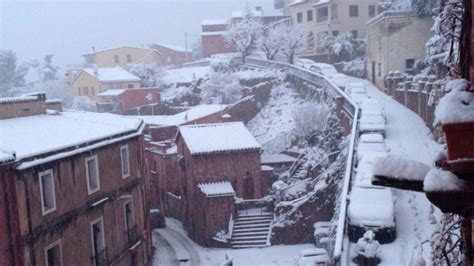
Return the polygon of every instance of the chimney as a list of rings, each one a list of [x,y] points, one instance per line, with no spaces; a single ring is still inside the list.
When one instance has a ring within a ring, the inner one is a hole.
[[[257,15],[257,16],[261,14],[263,17],[263,10],[261,6],[256,6],[255,8]]]
[[[92,50],[94,54],[96,51],[95,46],[92,46]]]

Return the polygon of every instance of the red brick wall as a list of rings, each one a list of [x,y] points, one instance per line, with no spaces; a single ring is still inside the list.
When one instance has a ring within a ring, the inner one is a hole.
[[[63,265],[90,265],[92,253],[90,227],[90,222],[99,216],[103,216],[108,261],[110,262],[122,255],[122,260],[117,260],[117,265],[129,265],[130,255],[125,233],[124,202],[131,196],[134,213],[134,219],[140,235],[147,229],[147,208],[145,199],[144,176],[144,150],[142,137],[114,144],[61,160],[41,165],[21,172],[17,184],[17,193],[18,197],[21,227],[25,235],[28,234],[26,220],[30,224],[32,229],[38,236],[33,242],[33,249],[25,248],[25,254],[31,252],[31,256],[26,257],[25,265],[33,264],[30,258],[40,265],[44,262],[44,247],[57,240],[62,240]],[[38,172],[53,168],[57,210],[44,216],[41,211]],[[87,189],[85,167],[85,158],[92,155],[98,155],[100,183],[100,190],[88,196]],[[131,176],[123,179],[121,173],[120,146],[126,144],[129,148]],[[141,263],[148,256],[142,253],[143,249],[141,245],[137,248]],[[108,197],[107,201],[94,207],[90,205],[104,198]],[[149,246],[149,241],[144,243]]]
[[[192,61],[192,52],[176,51],[168,48],[157,44],[154,44],[150,46],[150,47],[159,51],[161,56],[162,62],[163,65],[181,67],[184,63]]]
[[[266,195],[268,195],[269,191],[271,188],[273,181],[273,170],[268,170],[270,171],[262,171],[262,181],[261,192],[263,196]]]
[[[160,88],[151,89],[153,88],[139,88],[135,89],[126,90],[121,96],[121,100],[123,105],[123,111],[130,109],[140,106],[148,104],[156,103],[160,101]],[[146,98],[149,94],[152,96],[150,101]]]
[[[221,35],[209,35],[205,36],[201,36],[202,42],[203,57],[210,57],[211,55],[223,53],[229,53],[234,51],[234,49],[227,44],[226,43],[223,36]]]
[[[21,244],[18,212],[16,201],[14,175],[13,164],[0,166],[0,265],[20,265],[22,260]]]

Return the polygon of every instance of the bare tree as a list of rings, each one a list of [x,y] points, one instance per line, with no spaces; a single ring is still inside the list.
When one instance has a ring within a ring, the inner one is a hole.
[[[224,36],[224,38],[227,44],[232,46],[241,54],[243,62],[245,62],[246,58],[255,47],[258,39],[262,33],[263,26],[260,22],[255,16],[254,13],[247,8],[244,14],[243,18],[241,22],[237,24],[232,24],[227,30]]]
[[[284,24],[279,24],[275,26],[265,29],[258,43],[259,48],[265,53],[267,60],[274,60],[274,58],[280,51],[285,45],[283,36],[286,34],[287,28],[288,26]]]
[[[289,63],[293,65],[294,59],[294,55],[304,47],[304,35],[303,31],[300,27],[292,25],[287,25],[285,29],[283,36],[281,36],[284,44],[281,50],[287,57]]]

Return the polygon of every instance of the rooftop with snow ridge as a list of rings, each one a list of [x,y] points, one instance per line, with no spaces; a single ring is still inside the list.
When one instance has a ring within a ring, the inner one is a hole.
[[[141,132],[143,122],[139,119],[125,117],[117,115],[102,113],[81,112],[77,111],[51,112],[49,110],[47,114],[29,116],[25,117],[5,119],[0,121],[0,150],[15,152],[18,160],[36,156],[43,154],[55,152],[69,148],[77,148],[80,146],[99,141],[108,141],[112,138],[134,133]]]
[[[191,121],[202,118],[206,117],[215,113],[224,111],[228,105],[200,105],[190,108],[189,110],[173,115],[141,116],[131,116],[133,117],[137,117],[144,120],[145,123],[149,125],[166,126],[178,126]]]
[[[101,68],[85,68],[84,71],[101,82],[111,82],[132,81],[140,81],[140,79],[136,76],[125,70],[119,67],[103,67]]]
[[[221,182],[216,182],[202,183],[198,184],[198,186],[202,193],[203,193],[208,197],[214,197],[231,196],[235,195],[235,192],[230,182],[228,181],[219,181]]]
[[[248,130],[242,122],[232,122],[228,123],[205,124],[195,125],[179,126],[179,131],[189,150],[192,155],[227,152],[236,152],[256,150],[260,150],[261,146]]]

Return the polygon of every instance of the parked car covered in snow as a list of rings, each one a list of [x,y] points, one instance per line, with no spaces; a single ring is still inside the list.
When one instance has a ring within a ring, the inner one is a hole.
[[[327,265],[327,264],[330,260],[326,250],[321,248],[308,248],[310,249],[305,249],[301,250],[300,254],[296,263],[296,266],[306,266],[323,265]]]
[[[316,62],[310,59],[304,58],[299,58],[297,59],[296,59],[294,64],[297,66],[304,68],[309,69],[311,65],[315,64]]]
[[[368,185],[366,186],[355,186],[352,190],[350,196],[350,202],[348,208],[348,230],[349,240],[354,243],[363,236],[366,231],[370,230],[374,232],[378,241],[383,244],[393,242],[396,237],[395,214],[395,201],[392,190],[388,188]]]
[[[327,74],[333,74],[338,73],[335,67],[329,64],[323,63],[316,63],[312,65],[309,68],[311,71],[326,75]]]
[[[359,121],[360,123],[359,130],[360,134],[369,133],[377,133],[383,135],[381,136],[385,136],[385,117],[382,115],[362,115]]]
[[[387,151],[385,143],[382,135],[377,133],[378,134],[362,134],[360,137],[359,142],[357,148],[357,160],[361,160],[362,159],[364,155],[368,155],[372,153],[386,153]]]

